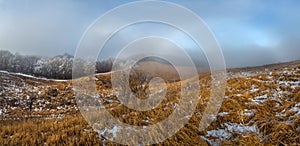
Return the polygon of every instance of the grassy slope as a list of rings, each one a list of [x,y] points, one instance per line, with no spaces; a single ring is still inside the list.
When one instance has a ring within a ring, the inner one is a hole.
[[[212,144],[233,145],[253,145],[280,144],[295,145],[300,143],[300,89],[299,85],[300,71],[300,64],[294,63],[281,65],[275,69],[271,69],[256,73],[255,69],[247,70],[239,69],[238,71],[234,70],[228,73],[229,77],[227,82],[226,93],[219,115],[215,117],[215,121],[204,131],[199,131],[198,126],[201,116],[206,107],[207,100],[209,96],[209,82],[210,78],[208,76],[201,78],[201,97],[196,110],[189,123],[173,136],[160,144],[176,144],[207,145]],[[0,93],[0,109],[2,110],[0,116],[0,145],[16,145],[20,144],[29,145],[38,145],[45,144],[90,145],[115,144],[106,140],[91,129],[80,114],[77,109],[70,82],[59,82],[37,79],[5,73],[0,73],[1,86]],[[174,105],[178,102],[178,91],[179,83],[169,83],[167,98],[157,109],[147,112],[139,112],[131,110],[123,106],[117,106],[120,104],[110,92],[110,88],[109,75],[99,75],[97,83],[99,92],[103,97],[102,101],[110,112],[117,118],[125,123],[137,125],[145,125],[154,124],[168,116],[173,110]],[[34,97],[33,104],[31,111],[28,105],[29,101]],[[150,119],[146,123],[144,119]]]

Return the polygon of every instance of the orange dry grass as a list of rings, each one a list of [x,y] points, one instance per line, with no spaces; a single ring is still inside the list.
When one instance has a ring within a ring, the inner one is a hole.
[[[288,69],[294,71],[291,75],[282,75],[284,70],[278,70],[272,73],[272,79],[268,72],[246,77],[232,77],[227,82],[226,93],[226,97],[220,109],[220,113],[228,113],[223,115],[218,115],[208,128],[204,131],[198,131],[199,122],[202,118],[202,114],[207,107],[208,99],[210,95],[210,76],[204,76],[199,80],[201,87],[200,93],[201,97],[194,113],[187,124],[173,136],[158,145],[207,145],[211,144],[228,145],[300,145],[300,115],[297,115],[296,104],[300,102],[300,86],[293,87],[281,84],[277,81],[298,81],[300,72],[299,70],[300,66],[296,66]],[[0,145],[99,145],[117,145],[114,143],[106,140],[91,129],[78,112],[74,111],[63,113],[71,115],[60,119],[38,119],[34,118],[17,120],[6,120],[0,121]],[[111,91],[110,74],[97,76],[97,87],[103,98],[102,102],[110,113],[117,119],[125,123],[133,125],[148,125],[155,124],[169,116],[173,111],[173,105],[179,102],[180,82],[167,83],[168,89],[166,98],[156,109],[144,112],[135,111],[120,104],[116,97],[111,95]],[[52,108],[56,108],[58,103],[61,105],[68,104],[64,98],[74,99],[74,94],[70,89],[70,82],[56,84],[46,89],[45,94],[41,94],[39,98],[51,98],[47,93],[56,87],[59,91],[56,100],[64,102],[53,102]],[[240,125],[257,127],[257,132],[248,132],[230,131],[231,136],[223,139],[207,135],[210,130],[226,129],[225,123],[232,123]],[[34,111],[24,111],[20,110],[12,111],[13,115],[30,114],[34,113]],[[282,91],[279,95],[273,94],[274,91]],[[266,99],[256,99],[261,96],[266,96]],[[107,102],[103,99],[113,100],[114,102]],[[145,123],[146,118],[153,119]],[[258,90],[253,90],[254,86]],[[58,111],[56,114],[62,113]]]

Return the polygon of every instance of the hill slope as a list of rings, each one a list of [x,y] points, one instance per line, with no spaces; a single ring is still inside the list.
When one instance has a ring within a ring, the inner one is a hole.
[[[300,143],[300,63],[287,63],[276,66],[260,68],[229,70],[226,91],[224,100],[218,116],[214,117],[214,122],[204,131],[198,131],[198,125],[202,115],[206,107],[209,96],[210,84],[209,86],[210,76],[205,76],[199,80],[201,87],[201,96],[196,111],[189,121],[189,123],[173,136],[166,140],[161,144],[172,144],[213,145],[218,144],[243,145],[255,144],[259,145],[272,144],[296,145]],[[102,135],[104,131],[93,132],[79,113],[76,105],[76,101],[72,90],[71,81],[59,81],[34,78],[27,76],[4,72],[0,72],[0,132],[0,144],[9,144],[10,145],[19,144],[15,141],[22,141],[25,143],[53,144],[58,143],[73,144],[78,143],[85,144],[89,143],[94,144],[114,144],[106,140]],[[164,102],[156,111],[151,111],[143,113],[130,110],[120,104],[115,95],[111,93],[110,74],[97,75],[97,85],[100,96],[100,100],[114,116],[125,123],[137,125],[145,125],[154,124],[168,116],[173,111],[178,100],[178,87],[180,82],[168,83],[168,100]],[[49,126],[45,120],[52,123],[58,122],[57,127],[46,132],[42,129]],[[21,135],[27,135],[30,130],[32,131],[31,139],[27,140]],[[39,123],[43,123],[39,127],[33,126]],[[28,130],[20,128],[18,125],[28,128]],[[41,135],[33,131],[38,131],[45,134]],[[108,129],[105,134],[113,131]],[[73,128],[74,124],[78,126]],[[117,132],[119,129],[113,129]],[[7,129],[11,129],[9,133]]]

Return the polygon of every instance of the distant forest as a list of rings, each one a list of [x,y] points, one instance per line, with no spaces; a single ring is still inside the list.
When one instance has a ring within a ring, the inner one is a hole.
[[[28,74],[40,77],[43,77],[55,79],[71,79],[72,77],[72,72],[73,56],[68,54],[60,55],[53,57],[45,57],[37,56],[23,55],[17,54],[19,53],[14,54],[8,51],[4,50],[0,50],[0,70],[3,70],[11,72]],[[98,73],[102,73],[111,71],[113,62],[114,60],[111,58],[108,59],[96,62],[96,72]]]

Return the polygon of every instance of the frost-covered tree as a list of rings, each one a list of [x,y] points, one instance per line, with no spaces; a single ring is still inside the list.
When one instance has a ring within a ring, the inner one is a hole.
[[[13,54],[8,51],[0,51],[0,70],[5,70],[10,72],[23,73],[42,77],[60,79],[71,79],[72,77],[73,60],[73,56],[66,54],[53,57],[43,57],[35,56],[21,55],[17,53]],[[99,73],[100,72],[107,72],[111,71],[112,65],[114,60],[111,58],[105,60],[99,61],[95,63],[91,61],[85,61],[81,59],[76,59],[75,62],[80,63],[75,66],[75,70],[78,70],[74,77],[81,77],[85,75],[90,72],[90,69],[95,69],[95,72]]]
[[[34,70],[34,65],[40,58],[41,57],[35,56],[26,56],[18,54],[19,53],[13,54],[8,51],[0,51],[0,69],[3,70],[14,72],[30,74],[32,74]]]
[[[4,51],[0,50],[0,70],[7,70],[9,68],[10,64],[11,57],[12,59],[14,55],[10,52],[8,51],[2,50]]]
[[[72,66],[73,58],[69,55],[65,55],[61,56],[57,56],[52,58],[43,58],[37,61],[36,65],[35,63],[34,73],[39,76],[44,76],[50,78],[68,79],[72,78]]]

